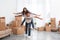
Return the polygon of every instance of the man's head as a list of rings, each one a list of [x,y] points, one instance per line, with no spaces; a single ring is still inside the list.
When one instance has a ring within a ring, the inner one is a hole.
[[[30,13],[28,11],[26,14],[27,17],[30,17]]]

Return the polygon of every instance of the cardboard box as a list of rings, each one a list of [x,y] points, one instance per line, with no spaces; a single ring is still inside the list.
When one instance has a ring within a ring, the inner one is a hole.
[[[17,15],[19,16],[15,16],[15,21],[16,27],[19,27],[21,25],[22,21],[22,15]]]
[[[55,18],[51,18],[51,21],[55,21],[57,19]]]
[[[56,26],[56,18],[51,18],[51,28],[55,28]]]
[[[50,30],[53,32],[57,32],[59,30],[55,27]]]
[[[21,23],[22,22],[19,22],[15,20],[11,22],[10,25],[11,28],[16,27],[20,27]]]
[[[22,22],[23,21],[15,21],[16,25],[16,27],[20,27],[20,26]]]
[[[19,16],[15,16],[15,20],[18,21],[22,21],[22,15],[17,15]]]
[[[38,27],[38,31],[44,31],[44,27]]]
[[[59,20],[58,28],[58,32],[60,32],[60,22]]]
[[[24,34],[25,28],[26,27],[16,27],[12,29],[13,33],[13,34],[20,35]]]
[[[10,24],[10,28],[11,28],[13,33],[16,34],[21,34],[23,32],[19,33],[21,32],[17,32],[22,30],[24,29],[20,29],[20,27],[22,20],[22,15],[17,15],[19,16],[15,16],[15,20],[13,20]]]
[[[20,27],[22,20],[22,15],[17,15],[19,16],[15,16],[15,20],[13,20],[10,24],[10,26],[11,28],[16,27]]]
[[[9,26],[12,30],[13,27],[16,27],[16,24],[14,20],[9,24]]]
[[[5,30],[6,29],[5,25],[6,27],[5,21],[5,17],[0,17],[0,30]]]
[[[48,26],[47,25],[45,30],[48,32],[50,32],[51,31],[51,27]]]
[[[60,26],[58,29],[58,32],[60,32]]]
[[[50,26],[47,22],[45,25],[45,30],[48,32],[52,31],[51,30],[51,24]]]

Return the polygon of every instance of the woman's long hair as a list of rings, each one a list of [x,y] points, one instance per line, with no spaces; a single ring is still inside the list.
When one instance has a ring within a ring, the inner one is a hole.
[[[22,12],[23,15],[27,13],[28,12],[29,12],[26,7],[24,7]],[[24,10],[25,8],[26,10],[25,12]]]

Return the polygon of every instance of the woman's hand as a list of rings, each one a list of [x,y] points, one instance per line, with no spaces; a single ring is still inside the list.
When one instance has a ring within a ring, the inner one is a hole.
[[[35,15],[38,16],[42,16],[40,15]]]
[[[18,13],[12,13],[15,14],[22,14],[20,12]]]
[[[43,18],[40,18],[40,20],[43,20]]]
[[[34,16],[34,17],[39,19],[42,20],[44,19],[37,16]]]

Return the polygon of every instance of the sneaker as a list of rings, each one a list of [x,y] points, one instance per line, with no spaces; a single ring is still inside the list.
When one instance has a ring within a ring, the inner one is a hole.
[[[31,36],[28,36],[28,38],[31,38]]]

